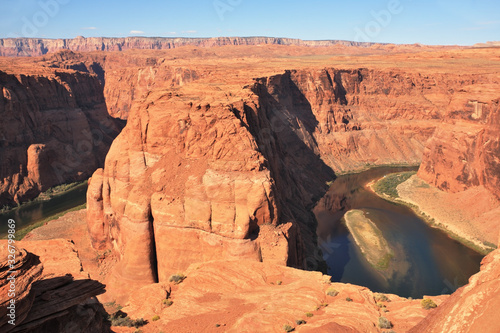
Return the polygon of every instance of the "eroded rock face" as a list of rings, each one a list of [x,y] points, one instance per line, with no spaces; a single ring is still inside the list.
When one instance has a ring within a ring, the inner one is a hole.
[[[68,50],[64,50],[33,60],[40,66],[45,67],[75,70],[96,75],[102,86],[108,112],[114,118],[127,119],[130,111],[136,102],[141,101],[148,95],[151,90],[168,89],[174,89],[199,79],[200,75],[206,74],[203,68],[199,74],[196,67],[186,66],[175,66],[164,58],[154,54],[150,56],[139,56],[128,53],[76,53]]]
[[[88,220],[92,239],[101,246],[104,238],[121,254],[121,261],[117,270],[121,275],[146,282],[163,281],[171,274],[186,267],[189,262],[211,260],[222,257],[245,257],[260,260],[259,246],[251,238],[261,224],[278,224],[273,182],[253,139],[239,121],[226,107],[185,103],[171,96],[158,93],[129,119],[127,126],[122,134],[115,140],[107,157],[104,171],[98,171],[90,181],[89,196],[89,207],[98,207],[103,213],[100,218],[96,215]],[[102,186],[102,203],[98,196]],[[108,232],[102,235],[102,226]]]
[[[15,327],[11,323],[21,322],[27,317],[28,313],[32,306],[35,294],[31,291],[33,283],[41,279],[43,267],[38,257],[30,253],[23,249],[14,249],[15,262],[11,268],[9,260],[8,255],[10,254],[7,242],[3,242],[1,249],[3,250],[0,262],[0,276],[1,280],[0,287],[0,316],[0,327],[4,333]],[[16,296],[12,316],[8,316],[11,312],[12,306],[10,302],[14,295]]]
[[[433,133],[437,125],[445,119],[461,119],[463,113],[470,114],[468,103],[471,96],[487,98],[491,92],[483,93],[474,85],[491,87],[491,78],[469,75],[419,74],[393,70],[376,70],[364,69],[346,70],[329,68],[331,69],[289,71],[284,74],[258,80],[265,90],[260,89],[257,93],[268,107],[275,131],[281,136],[286,134],[286,129],[290,128],[300,139],[332,169],[337,172],[345,172],[363,168],[369,165],[400,164],[417,164],[421,161],[425,143]],[[300,118],[301,124],[292,124],[295,118]],[[495,80],[495,86],[500,85]]]
[[[459,192],[475,186],[483,185],[500,199],[500,163],[498,159],[500,155],[500,112],[498,99],[482,103],[471,103],[469,119],[466,121],[449,124],[440,127],[429,141],[425,149],[423,161],[418,173],[419,177],[431,184],[443,190],[451,192]]]
[[[66,72],[34,70],[34,74],[9,74],[0,71],[0,113],[2,117],[0,128],[2,137],[0,149],[2,158],[0,172],[0,205],[13,205],[34,198],[42,191],[58,184],[86,180],[99,166],[103,165],[105,156],[113,138],[118,134],[121,125],[108,115],[101,86],[96,76],[74,72]]]
[[[2,282],[0,286],[0,328],[5,332],[109,332],[109,326],[104,319],[102,306],[94,297],[104,292],[104,285],[96,281],[88,279],[88,274],[82,271],[81,264],[72,242],[60,239],[48,241],[20,242],[15,243],[16,253],[15,265],[12,269],[8,264],[7,257],[0,259],[0,276]],[[7,306],[12,298],[9,294],[11,282],[7,278],[12,276],[11,271],[15,271],[15,297],[15,326],[8,323],[9,318],[6,314],[10,311]],[[3,253],[7,253],[8,241],[1,241],[0,248]]]

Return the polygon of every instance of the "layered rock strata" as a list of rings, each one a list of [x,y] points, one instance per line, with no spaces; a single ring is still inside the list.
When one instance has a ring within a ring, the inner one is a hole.
[[[208,47],[216,47],[234,45],[288,45],[318,47],[325,47],[335,45],[369,47],[375,43],[370,43],[336,40],[311,41],[287,38],[259,37],[228,37],[206,38],[165,38],[143,37],[109,38],[100,37],[94,38],[77,37],[73,39],[48,39],[26,38],[8,38],[0,39],[0,56],[38,56],[62,50],[68,50],[81,52],[98,51],[122,51],[132,49],[171,49],[185,46]]]

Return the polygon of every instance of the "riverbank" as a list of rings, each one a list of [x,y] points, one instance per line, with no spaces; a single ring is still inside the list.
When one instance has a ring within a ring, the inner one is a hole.
[[[366,217],[364,211],[355,209],[347,212],[344,216],[346,225],[359,248],[368,262],[375,268],[379,270],[383,270],[387,269],[394,254],[387,241],[378,227],[370,219]]]
[[[80,187],[84,187],[88,185],[88,179],[83,181],[58,185],[50,188],[46,191],[41,193],[35,198],[32,200],[22,203],[15,207],[5,206],[0,209],[0,214],[6,214],[14,212],[14,211],[28,206],[34,204],[50,200],[57,197],[65,194],[71,191]]]
[[[500,203],[489,191],[480,187],[474,188],[458,193],[447,193],[429,185],[419,178],[416,174],[408,175],[408,173],[394,173],[370,182],[367,187],[382,198],[391,202],[404,205],[412,209],[419,217],[430,225],[443,231],[452,238],[477,252],[485,255],[495,249],[500,226],[497,225]]]
[[[382,168],[399,168],[397,167],[406,168],[414,168],[412,167],[418,168],[420,165],[420,163],[403,163],[381,164],[376,164],[366,163],[365,166],[347,171],[335,171],[335,175],[339,177],[342,176],[357,174],[373,169]]]
[[[26,235],[32,231],[45,225],[49,222],[60,218],[68,213],[81,210],[86,208],[86,204],[82,204],[82,205],[77,206],[62,212],[55,214],[37,222],[29,225],[16,231],[16,239],[18,240],[22,240]],[[5,236],[1,238],[6,238],[6,236]]]
[[[24,235],[26,228],[35,228],[32,226],[38,226],[60,216],[65,213],[83,206],[86,202],[87,181],[68,186],[68,185],[54,189],[42,199],[36,201],[32,201],[6,213],[0,214],[0,220],[5,221],[11,219],[16,221],[16,230],[18,237]],[[7,223],[0,223],[0,238],[5,237],[8,231]]]

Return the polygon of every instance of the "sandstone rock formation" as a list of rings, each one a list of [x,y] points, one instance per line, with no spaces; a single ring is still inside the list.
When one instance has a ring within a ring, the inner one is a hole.
[[[89,215],[89,230],[97,232],[91,234],[95,246],[111,245],[121,254],[121,261],[116,271],[120,278],[129,278],[142,284],[159,280],[164,281],[172,274],[187,267],[189,263],[220,258],[253,258],[259,261],[261,256],[258,244],[255,240],[259,225],[268,224],[276,225],[278,221],[273,182],[253,139],[235,116],[225,106],[194,105],[163,93],[150,93],[151,100],[129,118],[127,126],[114,142],[107,157],[104,171],[98,170],[90,182],[88,194],[89,213],[103,211],[103,216]]]
[[[15,263],[12,269],[8,264],[7,258],[1,259],[0,270],[2,281],[0,288],[0,326],[3,332],[48,332],[109,332],[109,327],[104,320],[102,306],[93,297],[104,292],[104,285],[96,281],[88,279],[88,275],[83,272],[76,252],[72,244],[64,240],[53,240],[45,242],[19,242],[15,243],[16,251]],[[8,323],[9,318],[6,314],[10,311],[7,307],[12,297],[9,296],[11,281],[6,278],[15,276],[14,284],[15,296],[15,326]],[[8,241],[1,241],[0,246],[3,254],[7,252]],[[82,278],[77,280],[73,278]]]
[[[160,329],[173,332],[201,331],[206,332],[283,332],[283,325],[289,325],[299,332],[381,332],[378,328],[378,318],[382,316],[387,317],[393,324],[396,332],[403,332],[412,327],[429,313],[420,307],[420,300],[410,300],[393,295],[387,295],[389,301],[382,304],[390,311],[384,312],[377,304],[376,295],[366,288],[347,284],[329,283],[329,277],[318,272],[308,272],[277,265],[244,260],[236,261],[216,261],[191,265],[186,271],[187,278],[179,285],[165,283],[154,284],[141,288],[139,292],[148,302],[144,307],[136,295],[132,295],[128,306],[124,307],[123,311],[133,318],[151,318],[157,314],[161,320],[151,323],[141,329],[145,332],[153,332]],[[333,297],[325,294],[331,287],[339,293]],[[439,304],[449,296],[440,296],[432,298]],[[167,298],[174,303],[167,307],[163,301]],[[295,320],[304,320],[304,324],[298,325]]]
[[[14,327],[8,322],[14,319],[14,322],[22,322],[27,317],[28,313],[32,306],[35,294],[31,291],[33,283],[40,280],[43,268],[38,257],[31,253],[26,252],[24,249],[19,250],[15,249],[14,255],[15,261],[14,265],[8,261],[10,252],[7,251],[7,242],[3,242],[2,251],[2,257],[0,263],[0,276],[1,280],[0,289],[0,293],[1,297],[0,302],[0,327],[4,332]],[[16,296],[13,314],[16,316],[10,317],[7,315],[11,313],[9,306],[12,308],[10,301],[14,292]]]
[[[70,71],[45,70],[38,67],[13,67],[0,72],[0,112],[3,116],[0,126],[1,136],[0,205],[14,205],[31,199],[51,187],[63,183],[79,181],[88,178],[94,170],[103,165],[105,156],[113,138],[118,134],[121,125],[108,115],[101,86],[96,76]]]

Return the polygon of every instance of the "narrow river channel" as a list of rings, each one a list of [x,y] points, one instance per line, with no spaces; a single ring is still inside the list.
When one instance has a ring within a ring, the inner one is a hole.
[[[416,168],[376,168],[357,174],[347,175],[337,178],[326,195],[322,198],[314,209],[318,224],[318,241],[333,281],[355,284],[365,286],[376,292],[392,293],[405,297],[419,298],[425,295],[449,294],[468,282],[469,277],[479,271],[482,255],[452,239],[443,232],[430,226],[423,221],[409,208],[383,200],[366,188],[366,184],[389,173],[416,170]],[[343,221],[344,214],[350,209],[359,209],[364,211],[366,216],[375,223],[396,254],[395,258],[390,262],[391,269],[390,273],[377,270],[368,263],[354,241]]]
[[[86,202],[87,182],[85,182],[61,194],[54,197],[49,200],[45,201],[27,203],[16,209],[0,215],[0,237],[6,236],[7,230],[7,223],[8,219],[14,219],[16,222],[16,229],[19,230],[33,224],[60,213],[81,205]]]

